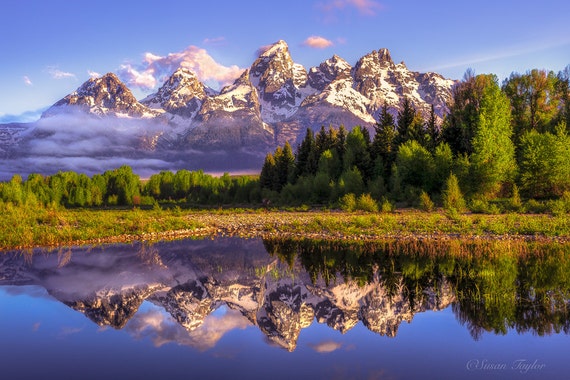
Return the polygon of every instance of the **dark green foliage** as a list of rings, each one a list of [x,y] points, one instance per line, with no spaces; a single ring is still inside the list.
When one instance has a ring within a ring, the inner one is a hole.
[[[398,113],[397,130],[397,134],[394,141],[396,148],[408,141],[415,138],[416,118],[416,112],[411,103],[408,97],[404,97],[401,109]]]
[[[312,157],[312,153],[315,148],[314,136],[312,131],[309,127],[306,131],[305,137],[302,142],[298,147],[295,157],[295,169],[294,180],[302,176],[312,174],[316,172],[316,167],[312,167],[313,162],[310,160]],[[262,186],[267,187],[263,184],[262,182]]]
[[[448,143],[455,155],[464,154],[471,154],[473,151],[472,141],[476,131],[479,115],[480,104],[486,82],[489,78],[485,76],[475,76],[473,72],[468,69],[462,81],[453,88],[452,93],[452,101],[449,107],[449,113],[445,122],[442,137],[444,142]]]
[[[441,140],[441,132],[437,124],[436,114],[435,113],[434,106],[432,103],[430,110],[430,114],[426,124],[426,144],[424,145],[431,153],[435,153],[436,147],[440,144]]]
[[[566,122],[567,129],[570,128],[570,64],[566,68],[557,75],[556,87],[556,91],[560,99],[559,114],[556,125],[561,122]]]
[[[273,190],[276,182],[276,163],[273,154],[269,153],[265,156],[265,160],[260,174],[260,184],[261,188],[265,188]]]
[[[106,178],[107,184],[107,190],[106,195],[107,199],[116,199],[118,205],[132,205],[135,197],[140,195],[140,179],[138,175],[134,174],[129,166],[123,166],[119,168],[111,171],[106,172],[102,175]]]
[[[397,149],[395,145],[396,131],[394,120],[392,116],[388,111],[387,103],[385,103],[382,108],[378,121],[375,126],[375,133],[371,148],[371,160],[374,162],[373,177],[382,176],[384,180],[388,180],[392,166],[395,160]]]

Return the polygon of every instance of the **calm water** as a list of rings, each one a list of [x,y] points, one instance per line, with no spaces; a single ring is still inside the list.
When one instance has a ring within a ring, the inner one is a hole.
[[[199,241],[188,240],[148,245],[140,244],[68,249],[52,252],[16,252],[0,255],[0,375],[2,379],[117,379],[223,379],[227,378],[316,379],[452,379],[465,378],[564,379],[569,377],[570,319],[570,255],[565,247],[556,247],[539,255],[528,254],[524,259],[511,255],[468,256],[403,254],[399,250],[284,242],[279,243],[229,238]]]

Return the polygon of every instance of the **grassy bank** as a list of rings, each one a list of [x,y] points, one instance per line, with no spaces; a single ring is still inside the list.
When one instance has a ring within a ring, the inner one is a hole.
[[[448,216],[442,210],[428,213],[412,210],[400,210],[394,213],[356,213],[333,211],[274,211],[242,209],[224,210],[182,210],[178,208],[164,210],[157,208],[151,210],[131,209],[102,209],[24,208],[5,204],[1,206],[0,231],[0,249],[4,250],[40,246],[52,246],[125,242],[136,240],[158,240],[189,237],[209,237],[217,235],[251,237],[303,237],[316,239],[375,240],[399,238],[450,238],[535,239],[570,241],[570,218],[567,214],[555,216],[543,214],[506,214],[494,215],[472,214]]]

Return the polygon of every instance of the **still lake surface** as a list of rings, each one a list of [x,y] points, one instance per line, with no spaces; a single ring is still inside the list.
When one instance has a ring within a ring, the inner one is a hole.
[[[128,379],[229,379],[233,378],[310,379],[492,379],[567,379],[570,375],[570,249],[563,245],[524,254],[421,254],[397,248],[341,245],[313,242],[264,241],[257,239],[219,238],[212,240],[185,240],[159,243],[67,248],[49,252],[40,250],[0,254],[0,378],[5,379]]]

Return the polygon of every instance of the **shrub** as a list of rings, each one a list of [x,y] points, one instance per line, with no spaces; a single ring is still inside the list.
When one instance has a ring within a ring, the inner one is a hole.
[[[547,208],[553,215],[557,216],[561,216],[565,214],[570,213],[570,192],[565,191],[560,198],[556,200],[552,200],[547,203]]]
[[[513,210],[514,211],[520,211],[522,208],[522,202],[519,191],[518,187],[515,183],[513,186],[511,199],[510,197],[509,202],[509,209]]]
[[[420,209],[424,211],[429,212],[433,211],[434,207],[434,203],[431,199],[427,192],[423,191],[422,191],[419,197],[419,205]]]
[[[465,210],[465,201],[462,193],[460,189],[457,177],[452,173],[448,178],[446,182],[446,186],[443,193],[443,202],[444,208],[448,211],[453,209],[458,212],[461,212]]]
[[[526,203],[524,207],[529,213],[543,213],[547,211],[547,207],[545,204],[538,201],[534,199],[529,199]]]
[[[381,211],[384,213],[389,213],[394,211],[394,205],[385,197],[383,197],[381,203]]]
[[[500,214],[500,210],[498,206],[496,204],[492,204],[487,201],[488,200],[482,199],[474,199],[470,202],[470,206],[469,208],[473,213],[488,214]]]
[[[350,212],[354,211],[356,208],[356,198],[354,194],[352,193],[348,193],[341,197],[339,201],[339,205],[341,209],[345,211]]]
[[[367,193],[368,194],[363,194],[359,196],[356,202],[356,209],[359,210],[370,212],[378,212],[379,206],[378,208],[378,203],[373,199],[371,195]]]

